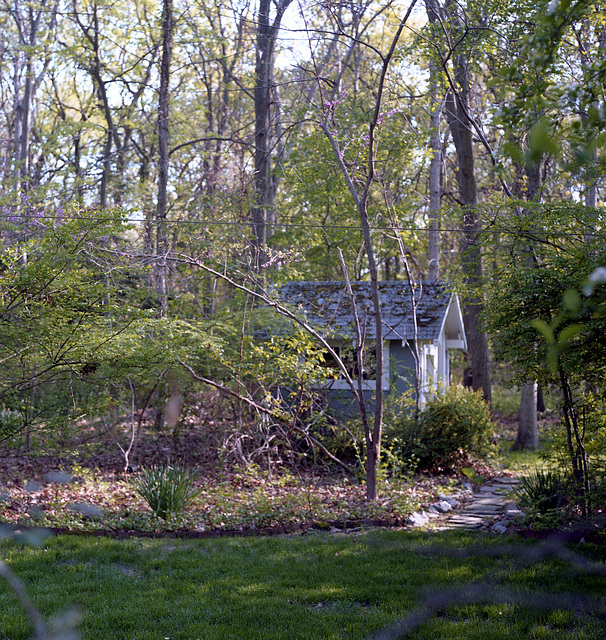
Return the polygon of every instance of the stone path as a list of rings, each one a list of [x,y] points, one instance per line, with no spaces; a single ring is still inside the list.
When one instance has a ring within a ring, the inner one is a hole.
[[[513,523],[513,517],[521,513],[516,504],[509,495],[519,482],[516,478],[497,477],[482,485],[478,491],[474,492],[466,503],[459,508],[449,513],[441,528],[446,529],[478,529],[490,527],[492,531],[499,533],[506,533],[508,529]]]
[[[516,478],[496,477],[485,483],[475,492],[469,483],[463,492],[456,497],[439,494],[438,501],[434,503],[425,511],[412,514],[409,521],[412,526],[431,526],[432,530],[473,529],[489,529],[497,533],[507,533],[509,527],[513,525],[513,517],[521,513],[509,495],[519,482]]]

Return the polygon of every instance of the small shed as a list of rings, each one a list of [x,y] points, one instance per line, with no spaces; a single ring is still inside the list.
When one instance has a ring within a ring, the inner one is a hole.
[[[413,347],[416,338],[420,364],[420,400],[424,401],[428,394],[439,385],[449,385],[450,369],[449,354],[452,349],[467,349],[461,308],[457,294],[445,283],[417,283],[414,288],[414,313],[410,285],[403,281],[383,281],[378,283],[382,315],[384,350],[384,369],[383,386],[385,391],[406,392],[413,386],[416,368]],[[354,378],[358,377],[354,346],[357,340],[352,301],[345,282],[335,281],[314,282],[299,281],[285,284],[280,288],[280,298],[317,329],[340,356]],[[376,334],[370,282],[356,281],[351,284],[361,330],[368,355],[362,372],[363,389],[370,394],[375,388],[376,368],[373,372],[372,349]],[[329,391],[338,391],[341,399],[351,391],[327,353],[326,366],[335,368],[334,378],[322,382]],[[416,314],[416,333],[414,320]]]

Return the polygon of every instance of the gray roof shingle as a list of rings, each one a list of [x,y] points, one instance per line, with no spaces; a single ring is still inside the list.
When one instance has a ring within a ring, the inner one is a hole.
[[[355,328],[351,300],[344,282],[336,281],[315,282],[305,281],[295,281],[284,285],[278,290],[282,301],[297,308],[308,322],[321,329],[326,337],[355,337]],[[384,339],[401,340],[410,340],[414,338],[414,330],[410,288],[407,282],[399,281],[383,281],[378,283],[382,314]],[[437,340],[453,292],[445,283],[420,284],[415,287],[417,303],[417,338],[421,340]],[[374,339],[376,335],[370,282],[354,281],[351,285],[356,302],[359,320],[367,339]]]

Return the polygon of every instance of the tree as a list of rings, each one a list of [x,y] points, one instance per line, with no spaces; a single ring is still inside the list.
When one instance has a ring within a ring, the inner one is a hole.
[[[441,109],[441,100],[439,94],[439,70],[435,60],[431,58],[429,62],[430,120],[430,138],[431,158],[429,170],[429,220],[428,243],[428,280],[432,282],[438,280],[440,273],[440,241],[439,237],[442,184],[442,148],[440,131]],[[430,24],[436,21],[437,3],[432,0],[426,0],[426,8]]]
[[[162,53],[160,75],[160,85],[158,101],[158,140],[159,160],[157,210],[157,242],[156,287],[158,296],[160,317],[165,317],[168,313],[167,268],[168,242],[166,225],[167,205],[167,193],[169,173],[169,94],[170,68],[172,52],[173,30],[173,11],[172,0],[164,0],[162,16]]]
[[[11,122],[12,136],[12,178],[16,179],[17,190],[26,191],[31,189],[31,143],[36,97],[51,61],[50,43],[55,30],[59,2],[43,2],[25,4],[17,2],[2,6],[2,11],[11,16],[11,26],[5,21],[8,51],[14,50],[11,62],[14,107]],[[10,42],[13,37],[16,42]]]
[[[584,243],[582,227],[577,229],[576,243],[570,243],[566,250],[555,250],[538,265],[523,265],[502,274],[499,289],[492,292],[488,320],[495,345],[496,356],[511,361],[519,379],[536,379],[559,388],[562,395],[562,407],[569,463],[584,512],[587,510],[587,497],[590,487],[590,461],[585,451],[585,433],[591,421],[593,389],[600,389],[606,380],[606,351],[601,337],[606,329],[605,322],[602,280],[596,275],[591,287],[582,293],[583,285],[590,274],[600,274],[606,259],[603,243],[598,241]]]
[[[272,0],[259,0],[257,16],[255,60],[255,78],[254,101],[255,115],[254,154],[255,198],[251,213],[255,241],[254,268],[259,271],[267,261],[267,247],[268,227],[275,219],[274,205],[277,189],[278,176],[272,173],[271,159],[274,148],[281,143],[279,136],[281,113],[281,104],[274,78],[274,66],[276,41],[284,13],[293,0],[279,0],[275,4],[275,16],[271,15]]]
[[[388,72],[402,33],[416,3],[414,0],[409,5],[404,15],[398,22],[388,50],[385,54],[381,54],[381,71],[373,111],[368,125],[367,146],[366,175],[359,189],[352,174],[345,162],[343,150],[333,131],[334,108],[336,97],[334,93],[329,99],[323,98],[323,111],[320,126],[331,145],[333,152],[353,201],[361,224],[370,282],[375,324],[375,344],[376,366],[375,404],[372,429],[367,418],[363,395],[360,394],[360,412],[364,427],[366,448],[366,476],[367,498],[373,500],[378,497],[377,476],[381,447],[383,411],[383,326],[378,287],[379,276],[370,226],[368,204],[370,191],[376,177],[376,153],[378,128],[380,124],[383,101],[383,92]],[[361,349],[363,344],[362,336],[358,335],[357,343]]]
[[[460,51],[456,47],[448,52],[454,57],[451,86],[446,98],[445,113],[457,154],[457,178],[460,200],[463,211],[463,227],[465,243],[462,249],[462,266],[465,282],[470,292],[464,304],[464,319],[470,354],[472,387],[476,390],[482,389],[486,401],[491,402],[491,390],[490,369],[487,337],[481,326],[483,269],[482,264],[482,251],[478,236],[480,225],[477,206],[478,198],[474,156],[473,128],[470,116],[471,108],[471,73],[467,54],[464,50]],[[460,30],[462,21],[453,2],[448,2],[445,9],[449,22]],[[458,46],[465,42],[463,37]]]
[[[542,209],[536,205],[543,197],[553,196],[553,184],[560,190],[567,173],[576,163],[570,160],[570,150],[574,155],[575,135],[571,136],[570,117],[576,108],[571,101],[562,112],[561,105],[566,102],[554,100],[554,88],[567,85],[561,79],[568,76],[571,85],[582,80],[577,76],[578,62],[585,66],[590,56],[589,50],[580,45],[577,51],[568,44],[561,46],[559,56],[545,55],[546,50],[533,44],[531,56],[529,51],[526,21],[531,18],[535,26],[531,37],[552,52],[562,30],[575,34],[575,8],[569,16],[566,11],[558,17],[561,7],[551,11],[545,6],[535,11],[535,7],[514,7],[503,35],[511,44],[510,51],[514,58],[504,58],[501,64],[501,74],[511,82],[512,90],[504,86],[501,98],[506,105],[502,110],[501,122],[505,124],[508,141],[505,146],[513,160],[512,192],[520,201],[525,200],[535,205],[526,206],[519,202],[514,207],[518,241],[523,248],[523,258],[529,266],[536,266],[542,252],[536,233],[546,229],[542,215]],[[536,448],[538,444],[538,433],[536,421],[536,385],[533,381],[522,384],[522,396],[518,434],[514,448]],[[585,201],[594,204],[592,196],[597,194],[595,164],[597,148],[594,144],[590,152],[594,186],[588,190],[585,184]],[[586,105],[581,103],[576,117],[587,119]],[[596,217],[590,210],[586,210],[587,218]],[[570,185],[569,194],[580,187]],[[582,18],[587,30],[587,15]],[[567,151],[569,140],[573,148]],[[553,181],[557,171],[559,180]],[[572,18],[572,26],[566,25]],[[523,103],[519,98],[524,95]],[[513,252],[518,255],[517,247]]]

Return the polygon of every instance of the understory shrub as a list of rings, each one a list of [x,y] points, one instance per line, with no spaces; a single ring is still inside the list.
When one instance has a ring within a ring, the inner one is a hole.
[[[546,471],[538,470],[532,474],[521,478],[520,485],[515,492],[521,507],[543,514],[563,507],[567,504],[570,485],[570,480],[558,471],[550,470]]]
[[[566,426],[564,420],[551,432],[549,445],[540,455],[548,468],[558,470],[549,473],[563,477],[566,469],[568,480],[567,495],[569,504],[568,509],[571,515],[575,512],[583,513],[583,506],[589,516],[603,511],[606,504],[606,400],[601,394],[585,391],[576,395],[576,414],[586,462],[585,470],[587,485],[575,476],[571,464],[570,448]],[[554,486],[557,478],[542,478],[539,472],[530,477],[529,482],[544,486],[549,480]],[[540,512],[536,505],[528,504],[533,512]]]
[[[417,468],[438,471],[451,469],[460,460],[469,454],[482,457],[489,453],[494,432],[494,425],[492,421],[489,408],[482,398],[481,393],[457,385],[441,390],[422,407],[417,419],[410,416],[402,418],[396,423],[394,435],[400,449],[400,455],[404,461],[414,461]]]
[[[515,491],[519,506],[525,511],[523,523],[537,530],[553,530],[562,526],[567,516],[567,509],[573,484],[570,477],[557,470],[537,470],[533,474],[520,478],[520,485]]]
[[[136,491],[146,502],[156,516],[165,519],[171,514],[180,512],[201,492],[194,487],[196,478],[193,472],[177,465],[168,464],[166,465],[156,466],[143,470],[138,478],[133,481],[133,485]]]
[[[0,440],[7,439],[17,435],[21,429],[23,424],[22,414],[17,411],[7,409],[3,407],[0,410]]]

